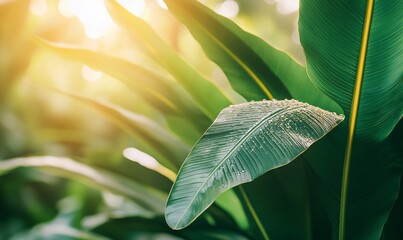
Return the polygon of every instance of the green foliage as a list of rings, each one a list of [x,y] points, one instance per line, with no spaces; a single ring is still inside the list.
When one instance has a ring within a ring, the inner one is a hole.
[[[328,110],[341,112],[339,107],[313,85],[307,76],[305,68],[301,66],[285,53],[271,46],[261,39],[243,30],[233,22],[226,18],[215,13],[206,7],[196,1],[190,1],[182,0],[176,1],[167,0],[166,2],[170,9],[189,29],[193,35],[200,43],[203,49],[210,59],[220,66],[227,76],[234,89],[248,100],[277,99],[294,98],[324,108]]]
[[[254,102],[236,105],[224,109],[203,136],[196,144],[185,161],[179,173],[168,200],[166,212],[166,218],[169,225],[174,229],[182,229],[188,225],[215,200],[218,195],[231,188],[240,184],[251,181],[270,170],[286,165],[342,121],[342,117],[294,100],[286,100],[282,101],[270,101]]]
[[[212,119],[218,114],[221,109],[229,105],[230,101],[227,96],[223,93],[211,82],[206,79],[198,73],[181,58],[176,54],[174,50],[170,47],[141,19],[131,14],[126,10],[116,1],[107,1],[107,4],[109,11],[114,18],[117,24],[127,31],[131,37],[137,40],[140,40],[144,46],[144,50],[157,62],[174,76],[177,81],[187,90],[199,105],[203,112]],[[210,98],[206,98],[204,92],[208,92]]]
[[[118,175],[99,169],[95,169],[70,159],[57,157],[44,156],[42,157],[35,157],[19,158],[2,161],[0,164],[0,175],[19,167],[32,167],[49,171],[54,171],[55,173],[65,177],[71,178],[73,180],[80,180],[86,182],[96,187],[105,188],[111,191],[134,199],[137,203],[141,204],[144,208],[155,211],[163,212],[164,194],[155,190],[151,191],[142,186],[137,183]]]
[[[321,1],[301,1],[300,36],[306,54],[308,74],[314,83],[339,104],[350,121],[349,126],[345,125],[327,138],[328,145],[314,150],[313,153],[322,156],[323,161],[312,159],[311,166],[324,184],[325,204],[334,228],[340,230],[332,232],[335,239],[338,233],[340,238],[363,239],[381,239],[384,225],[397,198],[401,181],[401,175],[396,168],[389,165],[398,163],[402,157],[392,146],[399,143],[392,141],[390,134],[402,117],[403,109],[402,67],[399,59],[403,50],[402,41],[402,31],[397,31],[401,14],[396,8],[402,8],[402,3],[397,1],[393,2],[355,1],[343,1],[333,4],[326,4]],[[344,157],[343,183],[339,180],[343,166]],[[332,21],[328,16],[332,13],[336,14]],[[341,205],[329,204],[341,200]],[[369,36],[365,39],[365,31],[369,31]],[[347,138],[347,143],[339,141]],[[345,29],[341,34],[340,29]]]
[[[120,31],[107,38],[92,40],[84,38],[80,22],[47,12],[45,24],[32,15],[35,0],[0,2],[0,159],[0,212],[0,238],[23,239],[268,239],[400,239],[403,219],[402,194],[403,153],[400,146],[402,131],[400,120],[403,114],[402,63],[401,2],[300,0],[299,34],[306,59],[306,67],[295,61],[291,56],[268,43],[266,37],[249,24],[266,1],[239,1],[240,16],[233,21],[213,11],[212,6],[219,1],[165,0],[168,12],[157,6],[157,1],[146,1],[152,15],[138,17],[114,0],[105,0],[106,9]],[[80,82],[89,67],[103,74],[96,82]],[[270,29],[274,12],[270,10],[262,18],[265,29]],[[64,7],[53,2],[48,8],[55,11]],[[180,23],[190,31],[189,35]]]

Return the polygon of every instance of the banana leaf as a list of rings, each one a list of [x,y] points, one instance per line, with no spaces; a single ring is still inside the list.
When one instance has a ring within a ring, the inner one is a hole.
[[[85,64],[96,70],[102,71],[116,78],[138,94],[153,106],[165,114],[185,116],[191,116],[194,118],[200,118],[200,112],[196,111],[197,107],[188,94],[174,81],[147,69],[123,59],[111,56],[106,54],[61,43],[52,42],[39,38],[34,38],[33,41],[40,46],[50,50],[65,58]]]
[[[16,158],[0,161],[0,174],[4,174],[17,168],[26,167],[34,168],[38,169],[67,178],[81,181],[91,186],[113,192],[129,198],[135,201],[145,208],[157,213],[162,213],[164,209],[164,201],[165,197],[164,193],[152,188],[148,188],[122,176],[120,176],[106,170],[92,167],[65,157],[41,156],[34,156],[32,157]]]
[[[185,88],[198,104],[202,112],[206,114],[212,121],[221,110],[229,105],[233,101],[227,96],[212,82],[208,80],[190,66],[145,22],[141,19],[133,15],[125,9],[116,1],[112,0],[106,1],[107,8],[111,15],[119,26],[126,30],[133,39],[139,41],[143,46],[142,50],[146,51],[152,58],[174,76],[177,81]],[[208,94],[209,98],[206,98],[206,94]]]
[[[26,23],[29,10],[29,1],[0,1],[0,51],[2,55],[0,65],[0,107],[2,108],[3,102],[8,94],[10,87],[12,87],[14,82],[18,80],[23,72],[27,68],[33,48],[31,44],[27,40]]]
[[[77,94],[59,90],[56,91],[66,96],[73,98],[79,102],[89,106],[101,114],[125,132],[133,136],[135,141],[139,144],[139,149],[153,156],[165,166],[174,171],[176,171],[186,155],[189,151],[189,146],[185,144],[172,133],[146,117],[141,115],[136,114],[125,109],[105,101],[99,101]]]
[[[187,226],[199,215],[212,204],[216,197],[226,190],[243,183],[249,182],[270,170],[278,168],[289,163],[303,152],[312,144],[338,125],[342,121],[343,117],[295,100],[285,100],[283,101],[267,101],[246,103],[232,106],[223,110],[212,125],[194,147],[182,166],[179,172],[168,199],[166,211],[166,219],[169,226],[174,229],[181,229]]]
[[[397,149],[399,142],[393,130],[402,117],[403,109],[403,90],[402,77],[403,67],[401,59],[403,47],[403,33],[401,25],[403,3],[399,1],[330,1],[308,0],[300,0],[300,20],[299,24],[300,38],[306,55],[308,75],[316,85],[341,106],[349,121],[327,136],[310,151],[309,162],[321,184],[322,198],[332,225],[333,239],[380,239],[386,222],[398,196],[402,173],[401,164],[402,154]]]
[[[172,13],[184,24],[188,27],[194,38],[198,41],[205,52],[210,59],[220,66],[225,73],[234,89],[248,100],[276,99],[293,98],[330,111],[335,111],[341,113],[341,109],[336,104],[313,85],[307,75],[305,68],[297,63],[287,54],[271,46],[263,40],[252,34],[245,31],[229,19],[226,18],[216,13],[197,1],[181,0],[164,0]]]
[[[78,48],[70,45],[52,42],[39,38],[32,38],[36,44],[52,51],[64,57],[87,65],[94,69],[105,72],[120,81],[127,86],[153,107],[164,114],[169,124],[174,122],[170,119],[174,118],[176,122],[180,122],[182,128],[175,128],[175,124],[170,124],[171,129],[188,144],[194,144],[211,122],[198,108],[191,96],[175,81],[152,71],[130,62],[129,61],[87,49]],[[189,128],[184,127],[189,125]]]

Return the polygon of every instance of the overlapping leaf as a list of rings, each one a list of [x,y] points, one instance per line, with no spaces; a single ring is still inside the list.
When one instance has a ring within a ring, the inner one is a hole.
[[[0,174],[3,174],[20,167],[31,167],[46,171],[49,171],[54,174],[76,180],[82,181],[92,186],[110,191],[132,199],[139,203],[147,209],[154,211],[158,213],[162,213],[164,209],[164,201],[165,197],[162,192],[142,186],[124,177],[102,169],[98,169],[75,161],[71,159],[63,157],[42,156],[18,158],[0,161]]]
[[[129,35],[143,45],[142,50],[146,51],[153,59],[173,75],[179,83],[183,86],[199,105],[201,110],[211,119],[215,118],[221,109],[228,106],[231,102],[227,96],[216,87],[213,83],[206,79],[185,62],[156,32],[145,22],[141,19],[131,14],[114,0],[106,1],[109,12],[119,26],[126,30]],[[208,98],[206,98],[206,94],[208,94]]]
[[[123,59],[115,57],[102,53],[65,44],[50,42],[46,40],[38,38],[33,38],[34,42],[41,46],[46,48],[64,57],[87,65],[94,69],[102,71],[114,77],[129,87],[157,109],[167,114],[171,114],[191,117],[195,118],[200,117],[200,112],[196,113],[197,107],[189,95],[174,81],[140,66]]]
[[[168,239],[177,240],[181,239],[204,240],[206,239],[211,240],[219,240],[230,239],[245,240],[250,239],[236,231],[209,225],[203,221],[203,223],[199,222],[198,226],[180,231],[175,231],[166,226],[163,218],[157,217],[152,218],[132,217],[128,217],[124,218],[115,218],[99,226],[92,231],[111,237],[113,239],[119,239],[136,238],[138,235],[138,238],[144,237],[144,233],[148,233],[146,236],[152,239]]]
[[[322,137],[341,122],[343,117],[294,100],[286,100],[282,101],[270,101],[254,102],[231,106],[223,110],[212,125],[194,147],[180,170],[176,181],[172,189],[167,203],[166,216],[167,221],[171,228],[176,229],[184,228],[189,224],[211,204],[219,194],[239,184],[251,181],[269,170],[277,168],[287,164],[298,156],[317,140]]]
[[[243,30],[232,21],[214,12],[197,1],[181,0],[165,0],[171,12],[183,23],[187,26],[194,37],[201,45],[208,57],[220,66],[227,76],[234,89],[248,100],[258,100],[275,98],[277,99],[292,98],[318,106],[331,111],[341,112],[340,108],[330,99],[316,88],[308,78],[304,67],[295,62],[292,58],[285,53],[279,50],[274,48],[261,39]]]
[[[0,62],[0,106],[7,95],[9,89],[14,81],[18,80],[18,78],[28,65],[33,48],[26,40],[26,25],[29,8],[29,1],[0,1],[0,50],[2,56]]]
[[[133,136],[135,141],[140,145],[139,148],[144,151],[151,154],[155,157],[165,166],[172,170],[176,170],[183,160],[190,148],[171,133],[150,119],[126,110],[120,107],[104,101],[98,101],[78,94],[57,90],[59,92],[91,107],[122,129]]]

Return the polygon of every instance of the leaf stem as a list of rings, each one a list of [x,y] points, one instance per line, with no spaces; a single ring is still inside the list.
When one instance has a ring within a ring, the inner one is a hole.
[[[260,231],[265,240],[270,240],[270,239],[260,220],[255,211],[245,191],[242,186],[241,184],[239,187],[239,189],[241,194],[244,199],[246,204],[248,208]]]
[[[345,223],[346,207],[348,187],[348,181],[349,173],[353,144],[353,140],[355,132],[358,114],[359,103],[360,99],[362,82],[363,82],[364,71],[370,31],[372,17],[374,5],[374,0],[368,0],[367,5],[365,16],[362,36],[361,43],[361,47],[359,56],[357,69],[354,89],[353,93],[349,124],[349,129],[346,149],[344,159],[343,175],[342,180],[341,197],[339,221],[339,240],[344,240],[345,236]]]

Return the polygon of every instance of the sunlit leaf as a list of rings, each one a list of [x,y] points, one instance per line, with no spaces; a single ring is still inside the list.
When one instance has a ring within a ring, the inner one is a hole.
[[[217,86],[202,76],[189,65],[145,22],[141,19],[133,15],[122,7],[117,1],[111,0],[106,1],[109,12],[119,26],[126,30],[129,35],[143,44],[142,50],[146,51],[151,57],[173,75],[179,83],[183,86],[199,105],[201,109],[210,119],[214,119],[215,117],[223,108],[228,106],[231,102],[225,94],[219,90]]]
[[[158,191],[132,181],[127,178],[105,170],[92,167],[65,157],[41,156],[18,158],[0,161],[0,174],[4,174],[17,168],[24,167],[31,167],[74,180],[81,181],[97,188],[104,189],[129,198],[132,199],[147,209],[160,213],[164,212],[164,201],[165,197],[164,193]]]
[[[77,94],[59,90],[57,91],[91,107],[100,113],[106,118],[115,124],[129,134],[133,136],[135,141],[139,142],[141,150],[153,155],[164,165],[172,170],[176,170],[178,165],[182,162],[189,150],[189,147],[181,141],[173,134],[148,118],[144,116],[136,114],[125,109],[105,101],[99,101]]]
[[[226,190],[242,183],[249,182],[270,170],[286,165],[307,149],[312,144],[338,125],[342,121],[343,117],[295,100],[286,100],[282,101],[270,101],[254,102],[236,105],[224,109],[204,135],[194,147],[180,170],[176,181],[172,189],[167,203],[166,216],[168,225],[174,229],[181,229],[188,225],[207,208],[211,205],[217,196]]]
[[[153,106],[164,113],[177,115],[179,114],[186,117],[201,118],[200,113],[196,111],[197,107],[188,94],[174,81],[138,65],[130,62],[126,60],[95,51],[76,47],[71,45],[63,44],[52,42],[39,38],[34,38],[33,41],[39,45],[44,47],[64,57],[87,65],[94,69],[102,71],[109,74],[129,87]]]
[[[32,52],[32,47],[26,39],[27,31],[26,33],[27,27],[26,26],[28,13],[29,1],[0,1],[0,50],[1,54],[0,65],[0,108],[7,94],[9,89],[16,80],[20,77],[21,73],[25,70],[29,63]]]

